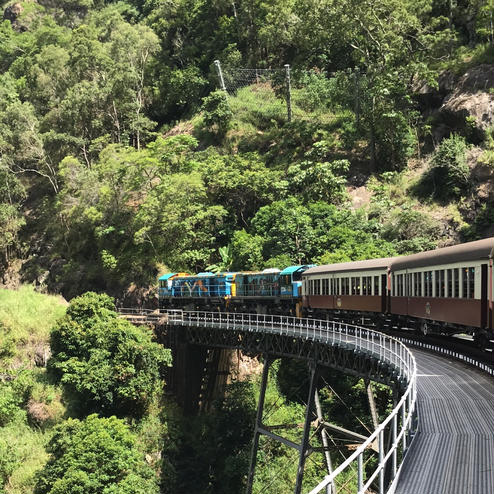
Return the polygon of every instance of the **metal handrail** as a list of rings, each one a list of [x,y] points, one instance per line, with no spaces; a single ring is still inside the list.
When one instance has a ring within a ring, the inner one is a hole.
[[[399,474],[398,453],[401,444],[402,462],[408,445],[409,436],[416,430],[415,410],[416,406],[416,364],[414,356],[402,342],[397,339],[379,332],[358,326],[332,321],[260,314],[170,310],[160,314],[153,314],[152,311],[142,310],[138,314],[159,318],[166,315],[169,324],[190,325],[256,332],[264,332],[285,335],[317,341],[325,344],[338,346],[342,345],[367,353],[392,367],[400,378],[407,382],[407,387],[399,402],[387,417],[356,451],[308,493],[317,494],[330,485],[334,484],[337,477],[357,461],[358,494],[364,494],[374,481],[379,478],[379,494],[384,494],[384,480],[386,465],[391,461],[391,486]],[[375,442],[379,445],[379,461],[374,471],[364,478],[364,451]],[[392,440],[390,448],[386,452],[385,430],[390,425]]]
[[[406,390],[398,403],[389,415],[360,447],[336,469],[322,480],[309,494],[316,494],[322,491],[325,487],[334,483],[337,476],[357,461],[358,485],[358,494],[364,494],[377,477],[379,477],[379,493],[384,494],[384,473],[388,461],[392,461],[391,479],[394,480],[398,471],[397,454],[401,443],[403,454],[407,447],[408,434],[415,428],[414,420],[416,401],[416,363],[413,355],[402,342],[390,336],[362,327],[337,322],[313,319],[302,319],[289,316],[204,312],[194,311],[178,311],[168,313],[169,322],[187,325],[192,324],[199,326],[218,326],[224,329],[241,329],[249,331],[277,333],[313,340],[332,345],[346,345],[373,355],[393,367],[408,384]],[[363,456],[366,449],[377,440],[379,447],[379,464],[364,482]],[[384,435],[389,424],[394,438],[390,448],[386,453]],[[401,427],[398,431],[398,420],[401,419]]]

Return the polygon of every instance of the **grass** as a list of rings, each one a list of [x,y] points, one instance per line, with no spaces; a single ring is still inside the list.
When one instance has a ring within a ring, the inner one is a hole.
[[[9,372],[15,379],[2,385],[6,387],[14,386],[25,389],[29,396],[16,408],[17,412],[10,416],[10,421],[0,429],[0,446],[5,445],[11,466],[8,472],[0,472],[0,492],[11,494],[31,494],[34,488],[36,472],[45,464],[48,456],[44,448],[51,436],[52,426],[63,418],[65,408],[61,401],[61,390],[48,381],[45,368],[35,368],[34,357],[37,348],[48,348],[49,333],[56,320],[64,314],[66,304],[62,298],[38,293],[30,286],[24,286],[17,290],[0,289],[0,373]],[[37,424],[33,428],[28,424],[28,415],[31,422]],[[28,398],[31,404],[31,409],[28,413]],[[2,490],[2,481],[6,482]]]
[[[17,357],[24,361],[31,359],[33,346],[39,343],[48,342],[50,330],[56,320],[64,314],[66,304],[61,297],[41,294],[37,292],[30,286],[23,286],[17,290],[0,289],[0,357]],[[4,366],[0,363],[0,368]]]
[[[51,436],[51,432],[33,429],[25,423],[20,421],[16,421],[0,429],[0,439],[3,439],[9,446],[9,452],[15,460],[15,467],[12,473],[9,477],[4,488],[6,494],[29,494],[33,492],[35,481],[35,475],[38,470],[42,468],[48,459],[48,455],[45,450],[45,446]]]

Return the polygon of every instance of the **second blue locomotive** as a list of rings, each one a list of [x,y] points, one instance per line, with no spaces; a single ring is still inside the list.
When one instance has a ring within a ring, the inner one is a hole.
[[[263,271],[255,272],[219,273],[206,272],[193,275],[185,273],[167,273],[159,278],[159,303],[160,309],[177,308],[192,310],[198,309],[240,311],[263,313],[276,313],[288,315],[300,316],[302,309],[302,273],[314,265],[298,265],[288,267],[281,271],[277,269],[267,269]]]

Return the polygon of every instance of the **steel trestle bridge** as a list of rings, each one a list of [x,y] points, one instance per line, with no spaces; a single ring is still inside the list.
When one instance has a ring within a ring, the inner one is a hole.
[[[252,353],[264,354],[266,362],[263,373],[247,489],[247,494],[252,491],[259,436],[265,435],[298,450],[299,460],[295,490],[295,494],[301,493],[305,460],[311,452],[308,439],[315,406],[320,413],[316,386],[319,366],[336,368],[391,386],[394,392],[394,406],[391,412],[346,460],[333,470],[329,465],[328,472],[307,494],[327,493],[332,494],[337,492],[338,478],[351,470],[356,472],[357,479],[355,493],[364,494],[371,488],[381,494],[394,491],[402,463],[417,429],[416,404],[417,388],[417,371],[415,359],[411,351],[397,339],[369,329],[339,322],[313,319],[304,319],[287,316],[172,310],[160,313],[127,309],[120,309],[121,315],[136,324],[151,324],[166,331],[168,343],[173,347],[180,340],[190,345],[198,345],[219,348],[236,348]],[[268,430],[262,423],[262,417],[269,364],[273,359],[285,356],[309,360],[311,372],[310,386],[301,444],[294,443]],[[375,467],[369,468],[368,453],[372,449],[378,453]]]

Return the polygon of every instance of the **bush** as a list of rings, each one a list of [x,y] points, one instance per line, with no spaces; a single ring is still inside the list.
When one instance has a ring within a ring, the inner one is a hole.
[[[35,489],[35,494],[117,494],[150,494],[158,492],[157,483],[152,471],[145,463],[137,449],[135,439],[122,420],[115,417],[101,418],[94,414],[81,421],[71,418],[57,427],[47,449],[52,456],[43,470],[39,473]]]
[[[114,311],[110,310],[111,300],[107,295],[99,295],[90,292],[73,300],[67,311],[67,315],[56,325],[51,334],[52,357],[49,362],[49,367],[64,386],[69,396],[75,400],[79,413],[85,413],[97,411],[106,415],[116,414],[122,416],[142,416],[159,386],[162,369],[171,362],[170,351],[151,341],[151,334],[148,330],[135,327],[123,319],[119,319]]]
[[[463,137],[457,135],[453,135],[442,141],[431,160],[430,166],[428,170],[417,185],[415,190],[418,195],[424,197],[428,196],[438,201],[445,203],[458,198],[467,194],[470,188],[469,182],[470,176],[470,171],[468,166],[466,157],[467,145]]]
[[[233,114],[228,104],[228,101],[225,92],[217,90],[211,93],[210,95],[203,99],[202,109],[204,122],[206,126],[209,130],[214,132],[221,137],[225,135],[229,127]]]

